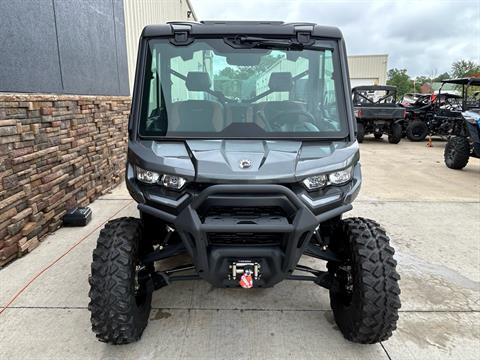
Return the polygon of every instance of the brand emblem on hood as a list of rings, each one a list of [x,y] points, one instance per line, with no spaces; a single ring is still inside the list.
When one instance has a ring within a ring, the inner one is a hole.
[[[244,159],[246,160],[240,160],[239,166],[243,169],[250,168],[251,166],[252,165],[250,160]]]

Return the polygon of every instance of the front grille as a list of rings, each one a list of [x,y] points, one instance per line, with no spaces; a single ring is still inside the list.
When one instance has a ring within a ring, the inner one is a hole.
[[[274,233],[208,233],[207,236],[210,245],[268,245],[270,246],[274,245],[281,245],[282,239],[283,241],[284,234]]]

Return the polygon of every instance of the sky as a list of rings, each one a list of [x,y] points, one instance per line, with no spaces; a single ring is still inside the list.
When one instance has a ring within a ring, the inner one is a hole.
[[[466,59],[480,62],[480,0],[335,0],[190,0],[199,20],[279,20],[287,22],[312,22],[323,25],[339,26],[344,35],[349,55],[382,54],[389,54],[388,68],[406,68],[410,76],[435,76],[450,70],[452,62],[461,59]]]

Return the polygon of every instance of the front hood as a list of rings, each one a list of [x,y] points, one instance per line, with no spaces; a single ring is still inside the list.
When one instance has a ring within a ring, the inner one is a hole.
[[[154,157],[144,156],[135,156],[149,169],[163,173],[176,174],[198,182],[260,182],[281,183],[295,182],[307,176],[335,170],[349,165],[354,159],[358,152],[358,143],[332,142],[324,142],[277,140],[187,140],[183,142],[160,142],[150,141],[142,144],[152,150]],[[245,167],[241,166],[241,162],[248,162],[251,166]],[[137,153],[136,146],[131,146],[130,151]]]

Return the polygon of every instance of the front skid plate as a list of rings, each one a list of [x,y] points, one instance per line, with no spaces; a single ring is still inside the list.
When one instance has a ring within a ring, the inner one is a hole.
[[[238,287],[238,280],[229,279],[229,267],[233,262],[244,261],[257,262],[261,267],[261,275],[254,283],[254,287],[270,287],[292,274],[312,235],[318,225],[318,220],[304,203],[300,201],[290,189],[279,185],[215,185],[210,187],[180,213],[177,217],[174,224],[187,250],[191,256],[199,276],[217,287]],[[217,223],[205,222],[205,202],[210,207],[227,202],[232,207],[248,207],[252,198],[256,199],[255,204],[260,199],[263,206],[279,206],[290,214],[288,223],[274,224],[267,221],[256,221],[233,224],[225,223],[221,221]],[[215,245],[210,242],[209,235],[218,233],[237,233],[246,234],[271,233],[281,234],[285,240],[280,245],[261,245],[257,244],[243,245]]]

